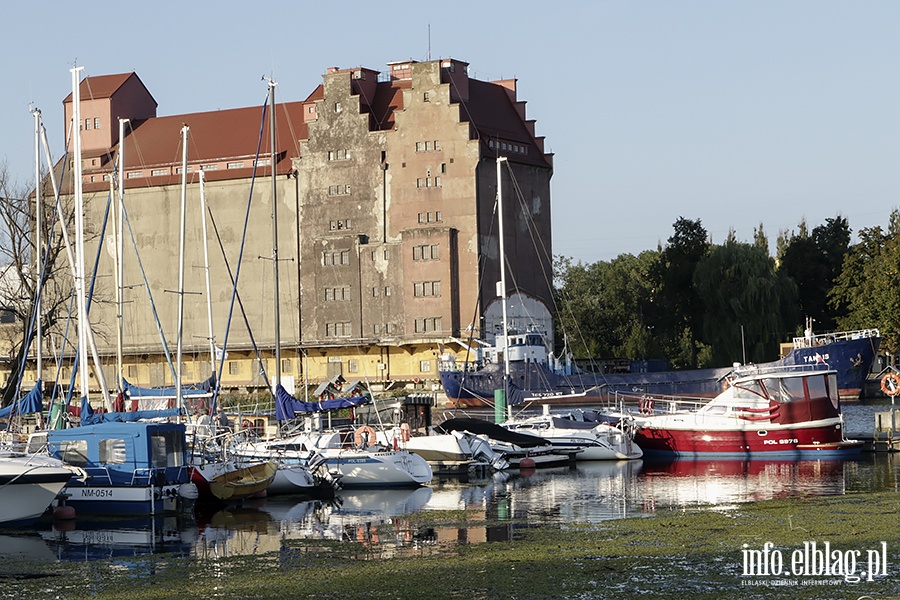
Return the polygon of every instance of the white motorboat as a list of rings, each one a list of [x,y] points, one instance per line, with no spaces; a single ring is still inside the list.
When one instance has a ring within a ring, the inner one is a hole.
[[[431,464],[433,469],[449,471],[454,464],[459,471],[462,467],[470,468],[480,464],[491,470],[503,470],[509,468],[509,463],[502,454],[495,451],[486,439],[465,431],[453,431],[443,434],[433,432],[427,435],[412,435],[408,426],[402,424],[377,433],[376,438],[377,442],[387,447],[396,447],[419,455]]]
[[[269,447],[280,455],[289,456],[291,452],[304,457],[313,449],[325,458],[329,473],[338,480],[343,488],[371,487],[397,487],[426,485],[432,480],[433,474],[432,468],[424,458],[405,449],[391,449],[377,445],[375,430],[365,424],[354,431],[339,431],[300,433],[287,438],[268,442]]]
[[[48,456],[15,454],[0,454],[0,523],[35,519],[43,514],[66,485],[72,478],[76,472],[61,461]]]
[[[631,433],[621,428],[605,423],[577,420],[569,416],[559,416],[546,413],[540,415],[508,420],[500,425],[511,431],[534,435],[545,439],[556,449],[580,450],[576,456],[576,460],[626,460],[642,458],[643,451],[633,440]]]

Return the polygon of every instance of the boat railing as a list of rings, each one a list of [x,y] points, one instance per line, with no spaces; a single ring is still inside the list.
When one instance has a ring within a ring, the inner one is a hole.
[[[762,366],[752,364],[739,366],[735,367],[729,379],[760,376],[767,375],[787,375],[799,372],[806,373],[812,372],[827,371],[831,369],[830,365],[826,361],[795,365]]]
[[[613,409],[616,413],[625,415],[642,416],[696,412],[708,403],[709,399],[657,394],[640,394],[615,392],[612,397]]]
[[[810,348],[840,341],[844,341],[880,337],[880,331],[876,328],[849,331],[826,333],[807,336],[799,336],[793,338],[793,348]]]

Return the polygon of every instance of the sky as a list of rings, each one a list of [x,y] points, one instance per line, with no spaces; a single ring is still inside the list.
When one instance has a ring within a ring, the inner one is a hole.
[[[135,71],[157,101],[159,116],[259,105],[265,101],[267,75],[278,81],[278,101],[302,101],[321,81],[327,67],[366,67],[384,71],[387,62],[452,57],[470,63],[470,76],[486,81],[517,77],[518,93],[555,163],[551,189],[554,254],[589,263],[654,249],[673,234],[672,224],[680,217],[701,221],[715,243],[722,243],[732,229],[739,240],[750,241],[761,224],[773,247],[780,231],[796,231],[804,219],[810,229],[838,215],[847,218],[854,235],[862,228],[887,225],[891,211],[900,204],[900,3],[889,1],[678,1],[598,0],[579,2],[516,1],[429,3],[246,1],[137,2],[89,1],[81,2],[12,3],[3,7],[0,25],[7,50],[0,96],[0,159],[12,181],[27,185],[34,180],[33,107],[41,109],[55,161],[64,151],[63,99],[72,91],[70,69],[78,64],[86,77]]]

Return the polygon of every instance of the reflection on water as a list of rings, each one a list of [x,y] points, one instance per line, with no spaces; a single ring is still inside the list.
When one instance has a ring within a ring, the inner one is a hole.
[[[301,563],[304,556],[332,553],[335,544],[361,558],[433,553],[447,546],[511,539],[517,528],[540,524],[561,525],[651,515],[670,509],[728,507],[740,502],[769,499],[900,490],[900,454],[864,454],[860,460],[748,461],[687,461],[659,462],[637,461],[578,463],[573,467],[497,474],[486,480],[473,483],[436,479],[429,488],[340,491],[332,503],[298,497],[275,497],[246,501],[241,505],[184,517],[167,516],[150,519],[78,519],[68,522],[40,521],[29,529],[9,530],[0,539],[0,564],[13,564],[17,561],[87,561],[155,553],[190,556],[212,561],[224,556],[273,553],[273,559],[285,564]],[[849,406],[847,431],[873,421],[874,412],[887,408],[876,403]],[[428,518],[433,511],[465,511],[465,518]],[[421,524],[433,522],[473,523],[482,525],[438,526]],[[403,518],[419,512],[421,518]]]

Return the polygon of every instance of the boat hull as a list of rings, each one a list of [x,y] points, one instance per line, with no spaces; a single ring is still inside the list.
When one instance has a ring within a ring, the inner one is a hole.
[[[25,461],[0,460],[0,523],[32,520],[42,515],[73,476],[73,472],[61,465],[57,466],[46,464],[30,464]]]
[[[322,451],[327,460],[327,468],[339,478],[340,485],[345,488],[408,487],[426,485],[433,479],[433,471],[427,461],[418,455],[403,450],[382,452],[331,449]]]
[[[633,437],[647,457],[666,458],[686,457],[701,458],[759,458],[763,457],[782,458],[826,458],[839,457],[850,458],[861,454],[863,442],[842,439],[839,421],[786,428],[768,428],[729,430],[697,429],[668,427],[640,427]]]

